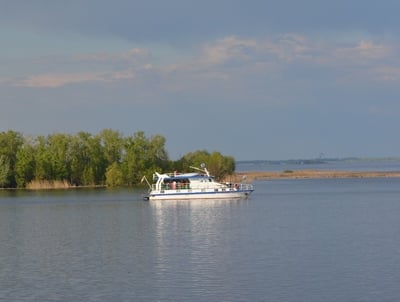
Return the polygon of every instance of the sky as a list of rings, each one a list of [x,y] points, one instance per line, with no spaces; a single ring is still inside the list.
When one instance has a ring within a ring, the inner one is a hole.
[[[159,134],[166,138],[166,148],[171,159],[177,159],[189,152],[198,150],[217,151],[240,160],[269,160],[357,157],[400,157],[400,17],[400,0],[337,0],[333,1],[315,0],[229,0],[148,0],[144,1],[128,0],[0,0],[0,131],[14,130],[27,135],[43,135],[84,131],[96,134],[107,128],[119,131],[126,137],[143,130],[148,137]]]

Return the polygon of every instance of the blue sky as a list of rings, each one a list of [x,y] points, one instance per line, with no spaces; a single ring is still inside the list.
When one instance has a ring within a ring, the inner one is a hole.
[[[0,0],[0,131],[11,129],[30,135],[45,135],[57,132],[75,133],[83,130],[95,134],[106,128],[118,130],[127,136],[142,130],[148,135],[161,134],[166,138],[168,151],[172,160],[194,150],[220,151],[239,160],[254,159],[272,159],[315,158],[322,153],[327,157],[375,157],[400,156],[400,32],[400,1],[381,0],[327,1],[308,0],[252,1],[204,0],[200,1],[180,0],[159,1],[97,0]]]

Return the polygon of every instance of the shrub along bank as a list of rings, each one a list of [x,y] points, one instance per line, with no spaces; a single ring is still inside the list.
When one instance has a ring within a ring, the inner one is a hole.
[[[192,166],[199,166],[204,162],[211,174],[220,179],[232,174],[235,169],[235,161],[233,157],[224,155],[216,151],[211,153],[205,150],[200,150],[188,153],[175,161],[170,160],[165,145],[166,139],[160,135],[146,136],[143,131],[139,131],[130,136],[123,136],[121,132],[110,129],[105,129],[95,135],[85,132],[81,132],[74,134],[56,133],[46,136],[25,136],[18,132],[10,130],[5,132],[0,132],[0,188],[27,188],[91,186],[105,185],[110,186],[129,186],[139,184],[143,176],[150,179],[155,171],[163,172],[176,171],[187,171]]]

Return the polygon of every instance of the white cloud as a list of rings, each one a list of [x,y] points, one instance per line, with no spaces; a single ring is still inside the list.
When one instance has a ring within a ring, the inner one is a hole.
[[[379,66],[375,68],[374,69],[374,73],[376,77],[377,80],[388,82],[400,82],[400,66]]]
[[[205,63],[212,65],[219,64],[223,64],[230,61],[245,61],[249,60],[253,58],[258,45],[256,40],[252,39],[238,38],[240,37],[231,36],[215,41],[217,42],[206,44],[203,48],[203,59]]]
[[[359,62],[364,62],[367,60],[378,60],[383,59],[389,56],[392,51],[390,46],[388,45],[377,44],[371,41],[366,41],[362,40],[355,43],[357,44],[348,46],[349,47],[338,48],[334,51],[337,59],[350,60],[354,62],[354,63]]]
[[[108,82],[120,80],[133,79],[134,77],[134,72],[125,71],[123,72],[114,72],[110,73],[106,72],[91,72],[81,73],[59,74],[47,74],[35,75],[31,76],[21,79],[14,83],[15,86],[21,86],[35,88],[54,88],[64,86],[70,84],[86,82]]]
[[[75,56],[73,59],[77,61],[87,62],[110,63],[114,63],[121,62],[131,64],[145,64],[151,59],[151,54],[149,50],[141,48],[134,48],[125,52],[117,54],[105,53],[100,53],[81,55]]]
[[[139,78],[143,75],[158,77],[160,87],[172,86],[184,90],[206,86],[212,81],[227,83],[231,80],[239,81],[241,77],[261,76],[268,76],[268,79],[280,78],[284,72],[289,73],[291,78],[295,77],[296,72],[302,73],[311,78],[317,78],[321,68],[334,74],[337,82],[354,78],[384,81],[400,81],[400,66],[387,64],[390,60],[397,62],[396,48],[392,45],[364,40],[355,41],[345,44],[329,40],[316,39],[298,34],[286,34],[275,37],[265,38],[254,38],[231,36],[205,43],[199,46],[200,52],[196,53],[189,53],[180,57],[174,57],[174,61],[169,61],[164,58],[153,58],[149,49],[141,48],[133,48],[125,52],[117,53],[102,53],[84,54],[68,58],[63,62],[53,58],[48,58],[48,63],[44,62],[46,58],[40,60],[39,69],[47,65],[52,66],[53,72],[35,73],[21,76],[12,80],[4,78],[0,80],[3,84],[13,82],[15,86],[38,87],[56,87],[85,82],[107,82]],[[155,63],[168,61],[168,64]],[[181,80],[182,84],[172,83]]]
[[[149,51],[145,49],[134,48],[126,52],[118,53],[104,53],[84,54],[71,57],[56,57],[48,56],[33,60],[32,65],[41,70],[45,68],[52,69],[54,71],[41,73],[32,71],[30,75],[23,75],[13,78],[4,78],[0,80],[0,83],[5,83],[20,87],[43,88],[55,88],[71,84],[75,84],[87,82],[111,82],[134,79],[137,72],[133,70],[151,70],[152,66],[148,61],[151,56]],[[25,74],[29,70],[24,70]]]
[[[274,55],[277,59],[289,62],[296,60],[302,60],[310,58],[310,50],[316,47],[307,40],[305,36],[300,35],[296,34],[286,34],[279,37],[277,41],[265,41],[263,44],[263,49],[267,52]]]

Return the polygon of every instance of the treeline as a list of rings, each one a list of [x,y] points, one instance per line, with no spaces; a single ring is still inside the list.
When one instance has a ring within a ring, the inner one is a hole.
[[[206,164],[209,171],[218,179],[222,178],[233,173],[235,169],[235,162],[232,156],[224,156],[218,152],[209,153],[205,150],[200,150],[186,154],[177,161],[171,161],[165,148],[166,139],[160,135],[147,137],[143,131],[139,131],[130,136],[125,137],[118,131],[110,129],[105,129],[95,135],[85,132],[74,134],[57,133],[46,136],[31,137],[12,130],[0,133],[0,188],[24,188],[35,182],[45,182],[49,183],[60,182],[73,186],[94,186],[98,185],[115,186],[129,186],[139,184],[144,175],[150,179],[155,171],[163,172],[176,171],[187,171],[190,166],[198,166],[202,163]]]

